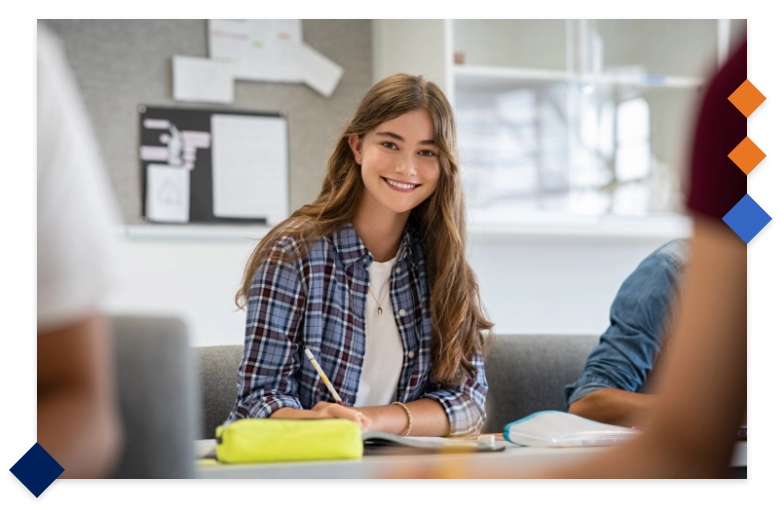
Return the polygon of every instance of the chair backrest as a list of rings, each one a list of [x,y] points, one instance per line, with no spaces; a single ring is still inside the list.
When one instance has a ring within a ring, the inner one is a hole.
[[[198,396],[195,390],[197,377],[191,357],[186,326],[180,319],[169,317],[117,316],[112,318],[119,399],[124,430],[125,446],[114,478],[190,478],[194,476],[194,440],[199,427]]]
[[[487,399],[487,420],[482,432],[501,432],[506,424],[537,411],[546,410],[564,410],[564,387],[578,378],[585,365],[586,358],[598,341],[598,336],[550,335],[498,335],[488,350],[486,360],[486,373],[490,388]],[[200,438],[213,438],[216,427],[224,422],[232,410],[236,397],[236,378],[243,352],[243,345],[201,347],[196,349],[200,376],[203,426]]]
[[[243,345],[200,347],[195,349],[200,379],[202,410],[202,424],[199,434],[201,439],[210,439],[215,437],[215,429],[224,422],[229,415],[236,400],[237,392],[237,376],[243,353]]]
[[[563,391],[565,386],[577,380],[583,370],[588,355],[598,342],[598,336],[568,335],[497,335],[494,342],[489,346],[485,362],[486,375],[489,386],[486,408],[487,420],[481,432],[488,433],[502,432],[505,425],[537,411],[550,410],[566,411]]]

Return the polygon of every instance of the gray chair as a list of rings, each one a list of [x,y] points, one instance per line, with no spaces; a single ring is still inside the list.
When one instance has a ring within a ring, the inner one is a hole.
[[[487,351],[485,367],[489,390],[486,404],[487,420],[481,432],[488,433],[502,432],[505,425],[538,411],[549,410],[565,411],[563,388],[578,379],[584,367],[588,355],[598,342],[598,336],[552,335],[498,335]]]
[[[233,407],[237,394],[237,376],[243,353],[243,345],[231,345],[196,348],[196,355],[200,377],[201,398],[202,406],[202,427],[200,431],[200,438],[205,439],[215,438],[215,429],[227,419]]]
[[[117,386],[125,438],[125,443],[119,464],[114,474],[114,478],[190,478],[194,476],[194,453],[193,446],[200,420],[195,371],[185,325],[181,320],[169,317],[118,316],[112,318],[117,374]]]
[[[576,380],[583,369],[587,356],[598,341],[598,336],[537,335],[498,335],[488,350],[486,360],[486,373],[490,388],[487,399],[487,420],[482,432],[501,432],[505,425],[534,412],[544,410],[564,410],[564,386]],[[203,427],[200,438],[213,438],[216,427],[224,422],[230,413],[236,398],[236,376],[243,352],[243,345],[204,347],[196,348],[201,382],[201,393]]]

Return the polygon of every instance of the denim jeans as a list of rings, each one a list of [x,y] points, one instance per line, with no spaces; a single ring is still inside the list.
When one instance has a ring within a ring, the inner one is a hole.
[[[643,260],[630,276],[622,284],[612,304],[610,312],[610,325],[600,338],[599,343],[589,355],[584,369],[579,379],[564,388],[565,404],[566,408],[592,391],[603,388],[614,388],[634,392],[644,392],[643,387],[658,355],[668,326],[669,313],[678,297],[678,281],[688,256],[688,244],[686,240],[674,240],[663,245]]]

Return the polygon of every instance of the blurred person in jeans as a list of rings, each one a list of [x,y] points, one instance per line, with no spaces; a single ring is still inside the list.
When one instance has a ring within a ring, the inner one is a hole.
[[[670,327],[670,313],[675,308],[680,290],[681,277],[688,258],[688,244],[686,240],[674,240],[665,244],[646,257],[622,284],[612,304],[610,312],[610,325],[600,338],[599,343],[590,354],[580,378],[564,388],[565,404],[570,413],[597,421],[626,426],[639,425],[657,397],[650,393],[650,376],[663,348],[663,341]]]

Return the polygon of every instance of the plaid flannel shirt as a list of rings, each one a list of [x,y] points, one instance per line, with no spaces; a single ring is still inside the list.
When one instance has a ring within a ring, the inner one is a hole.
[[[261,263],[253,278],[248,299],[245,348],[237,379],[238,397],[227,422],[248,417],[267,417],[280,408],[311,409],[318,401],[335,401],[304,355],[304,348],[308,347],[347,406],[355,405],[363,359],[365,340],[364,314],[369,285],[368,267],[374,260],[351,225],[347,224],[330,236],[316,239],[306,256],[288,263],[266,260]],[[478,373],[456,386],[443,386],[430,381],[432,324],[429,309],[429,288],[426,275],[423,247],[412,228],[406,227],[397,260],[391,274],[390,294],[394,315],[403,345],[404,359],[396,394],[397,401],[408,402],[429,397],[442,405],[448,417],[451,435],[477,434],[485,420],[485,399],[488,388],[482,355],[477,352],[472,359]],[[289,253],[295,249],[295,240],[285,236],[274,248]]]

